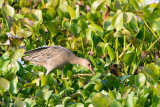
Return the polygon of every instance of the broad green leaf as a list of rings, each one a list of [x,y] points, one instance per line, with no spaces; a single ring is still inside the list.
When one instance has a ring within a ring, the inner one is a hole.
[[[111,106],[109,107],[123,107],[120,102],[116,101],[117,100],[112,100],[109,105]]]
[[[157,81],[160,75],[160,72],[158,66],[157,66],[153,63],[149,64],[148,63],[145,67],[144,65],[143,73],[147,75],[147,77],[151,77],[153,80]]]
[[[21,14],[15,14],[14,17],[16,20],[23,19],[25,17]]]
[[[62,99],[62,103],[64,107],[65,106],[67,102],[67,101],[71,100],[71,97],[65,97]]]
[[[16,107],[26,107],[26,103],[24,101],[17,99],[14,103],[13,105]]]
[[[41,22],[42,24],[43,20],[42,15],[42,11],[38,9],[33,9],[31,13],[33,18],[38,22]]]
[[[138,5],[138,0],[129,0],[130,4],[134,6],[133,7],[136,9],[134,10],[138,10],[139,6]]]
[[[125,106],[128,107],[134,107],[134,91],[133,91],[129,94],[128,95],[125,101]]]
[[[136,75],[135,84],[136,82],[137,87],[139,87],[139,88],[143,86],[144,86],[145,82],[146,82],[146,78],[144,74],[142,73],[138,73],[140,74]]]
[[[5,3],[3,3],[1,10],[2,14],[5,18],[9,16],[13,17],[13,16],[15,13],[14,8],[9,5]]]
[[[41,78],[41,86],[47,85],[49,81],[48,80],[48,75],[42,75]]]
[[[121,12],[113,16],[112,23],[113,27],[118,31],[120,31],[122,29],[123,25],[123,13]]]
[[[88,90],[93,89],[93,87],[95,84],[95,82],[91,81],[89,83],[84,86],[84,90],[86,91],[90,91]]]
[[[35,93],[35,96],[41,99],[44,99],[44,94],[42,90],[38,89],[37,89]]]
[[[12,53],[10,56],[10,59],[14,61],[16,61],[20,56],[21,58],[25,51],[24,49],[23,49],[18,49],[13,52]]]
[[[49,23],[45,23],[45,25],[51,34],[53,38],[59,31],[59,28],[56,22],[47,22]]]
[[[20,38],[26,38],[32,35],[32,32],[28,31],[24,29],[22,29],[16,32],[16,36]]]
[[[86,31],[86,36],[88,40],[92,41],[92,31],[89,27]]]
[[[60,0],[49,0],[47,4],[47,7],[54,7],[54,9],[57,9],[60,3]]]
[[[103,28],[99,26],[96,24],[90,24],[88,27],[98,34],[99,36],[103,36]]]
[[[27,107],[32,107],[36,105],[36,103],[34,99],[27,98],[23,101],[25,102]]]
[[[91,12],[95,13],[93,12],[98,11],[101,9],[105,2],[104,0],[96,0],[96,1],[92,3],[91,8]]]
[[[125,75],[120,79],[121,81],[122,84],[127,78],[131,77],[131,75]]]
[[[1,9],[3,2],[4,4],[4,0],[0,0],[0,7]]]
[[[3,92],[4,92],[8,90],[9,90],[10,82],[7,80],[3,78],[0,78],[0,93],[2,96]]]
[[[123,15],[123,20],[125,24],[130,22],[132,18],[132,13],[129,12],[125,12]]]
[[[152,21],[151,22],[151,28],[155,31],[160,31],[160,18],[157,18]]]
[[[78,35],[79,34],[81,30],[80,26],[76,23],[72,23],[70,27],[70,29],[73,34],[74,35]]]
[[[32,87],[36,84],[34,83],[26,83],[25,85],[24,83],[24,88],[31,87]]]
[[[12,80],[10,81],[10,85],[9,92],[12,94],[17,94],[18,90],[17,84],[18,82],[18,77],[17,76]]]
[[[129,65],[135,60],[136,54],[137,53],[129,51],[127,52],[126,53],[123,58],[125,64]]]
[[[112,24],[112,21],[113,17],[109,17],[106,21],[105,19],[104,25],[104,29],[110,31],[108,30],[113,30],[114,28]]]
[[[115,51],[108,45],[110,44],[107,44],[107,48],[109,56],[111,60],[114,60],[116,56],[115,53]]]
[[[100,78],[102,75],[102,73],[98,72],[99,73],[95,73],[97,74],[90,79],[93,80],[100,79]]]
[[[65,107],[61,104],[59,104],[54,107]]]
[[[74,9],[70,6],[67,6],[68,11],[72,20],[73,19],[76,17],[76,13]]]
[[[10,60],[6,60],[4,61],[0,61],[0,75],[5,75],[8,71],[8,66],[10,62]]]
[[[74,103],[70,105],[67,105],[67,107],[84,107],[84,104],[79,102],[78,103]]]
[[[81,28],[82,32],[86,30],[88,28],[88,24],[87,23],[84,19],[80,19],[78,22],[78,24]]]
[[[101,17],[101,13],[97,11],[98,12],[93,13],[89,12],[87,13],[86,17],[91,23],[95,23],[99,21]]]
[[[103,85],[100,79],[96,81],[96,85],[94,87],[95,90],[100,91],[102,90],[103,86]]]
[[[137,48],[140,48],[143,43],[143,41],[135,37],[131,36],[130,37],[130,32],[128,32],[128,34],[125,35],[127,40],[131,43]],[[127,33],[127,32],[126,32],[126,33]]]
[[[60,0],[59,9],[64,12],[67,12],[68,11],[67,6],[68,6],[68,2],[65,0]]]
[[[92,104],[96,107],[104,107],[104,104],[106,107],[109,106],[111,100],[110,97],[105,95],[101,93],[98,93],[92,97]]]
[[[45,21],[49,21],[53,20],[56,16],[56,12],[55,9],[50,7],[51,8],[46,8],[42,10],[43,20]]]
[[[43,90],[44,95],[44,99],[47,100],[50,98],[52,91],[50,90]]]

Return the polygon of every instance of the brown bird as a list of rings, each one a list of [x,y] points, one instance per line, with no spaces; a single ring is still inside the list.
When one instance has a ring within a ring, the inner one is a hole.
[[[68,64],[78,64],[82,65],[91,70],[93,74],[77,74],[78,77],[83,76],[91,76],[95,75],[95,74],[92,64],[89,60],[82,58],[78,57],[70,50],[61,46],[45,46],[47,47],[42,47],[32,50],[25,52],[26,55],[30,55],[25,57],[24,56],[24,60],[31,61],[33,64],[38,65],[44,66],[47,70],[46,75],[50,73],[53,70],[58,68],[61,69],[62,73],[62,79],[68,79],[68,77],[66,78],[63,77],[63,70],[65,65]]]

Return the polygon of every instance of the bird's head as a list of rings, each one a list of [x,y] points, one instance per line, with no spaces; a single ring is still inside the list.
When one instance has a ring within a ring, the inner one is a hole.
[[[94,71],[92,63],[88,60],[86,59],[84,59],[82,65],[91,70],[93,74],[94,75],[95,75],[95,71]]]

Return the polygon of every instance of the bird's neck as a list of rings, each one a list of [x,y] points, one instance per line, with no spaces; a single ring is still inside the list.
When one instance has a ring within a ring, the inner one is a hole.
[[[70,60],[70,64],[82,64],[84,62],[84,58],[82,58],[75,56],[74,58]]]

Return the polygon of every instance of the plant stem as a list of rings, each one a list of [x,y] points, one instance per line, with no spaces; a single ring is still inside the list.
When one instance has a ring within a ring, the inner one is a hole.
[[[116,40],[115,44],[116,42],[116,47],[115,48],[117,61],[118,63],[119,59],[118,48],[118,36],[116,36]]]
[[[147,50],[148,51],[151,49],[160,38],[160,36],[158,39],[153,42]]]
[[[128,44],[127,46],[120,55],[119,58],[120,60],[124,54],[127,50],[131,44],[132,43]]]

